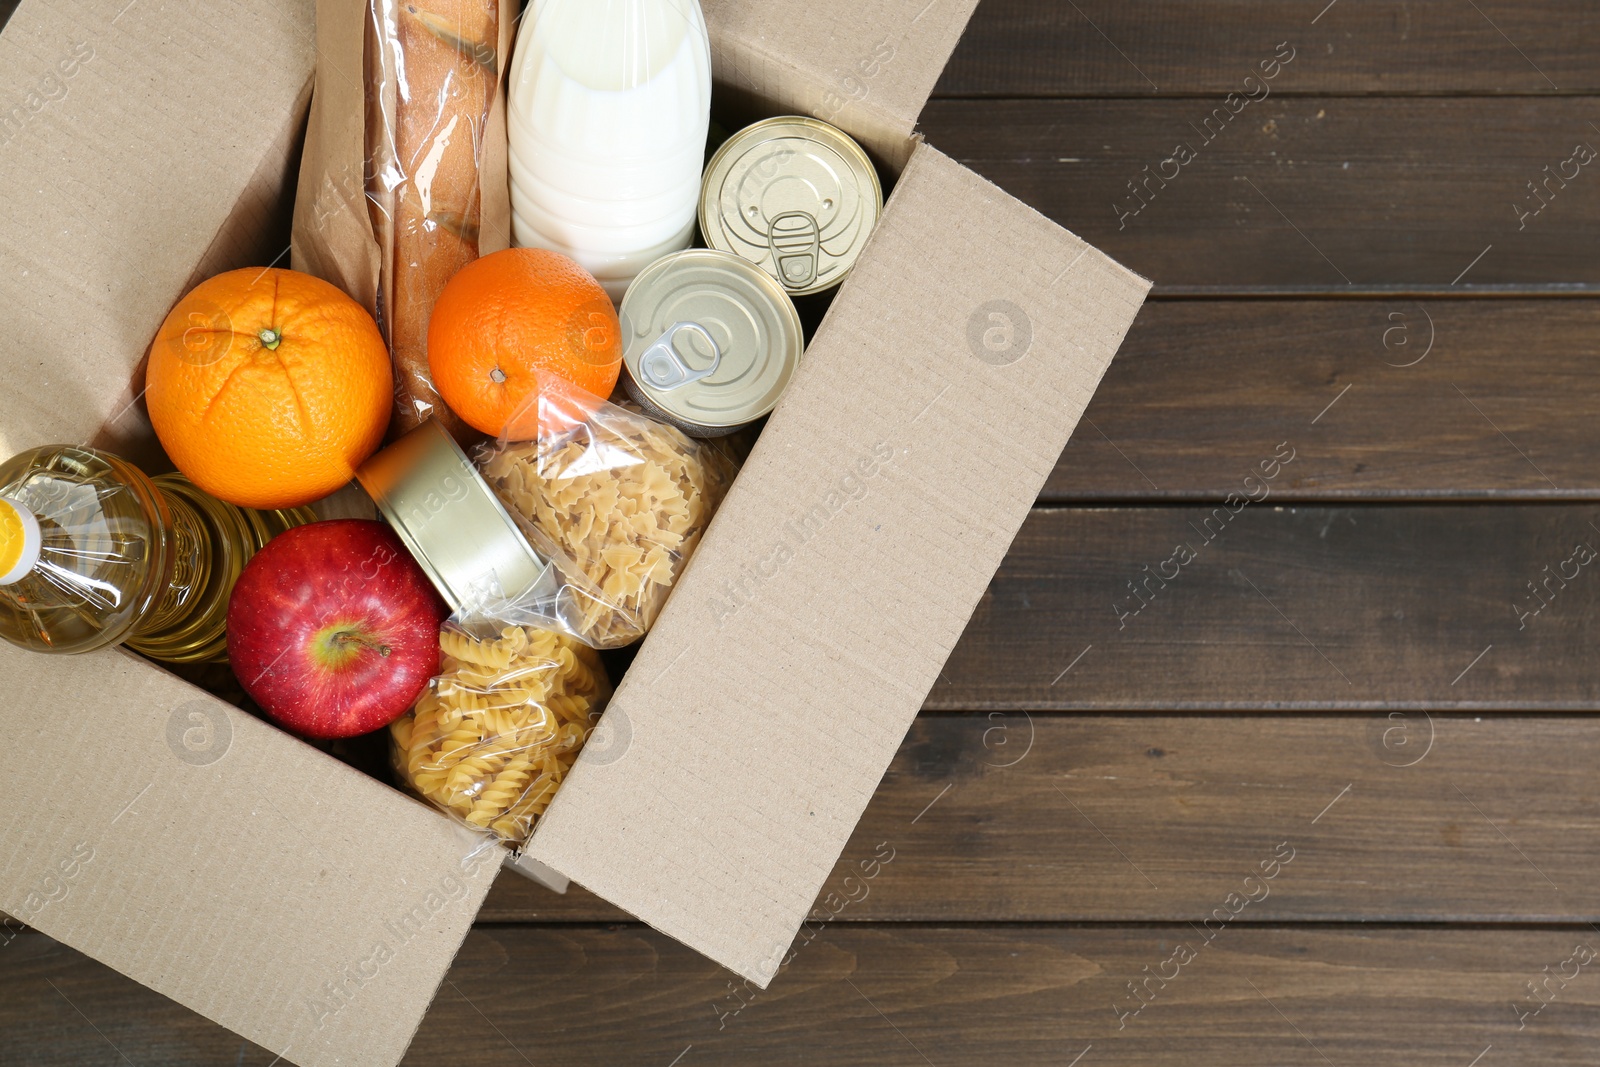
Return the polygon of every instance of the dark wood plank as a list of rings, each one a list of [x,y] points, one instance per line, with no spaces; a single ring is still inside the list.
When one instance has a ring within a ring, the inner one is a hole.
[[[101,964],[41,934],[30,932],[16,936],[0,947],[0,1062],[8,1067],[73,1067],[92,1065],[214,1065],[223,1064],[264,1066],[273,1059],[257,1046]]]
[[[1593,930],[1338,930],[1224,929],[1208,945],[1190,928],[892,927],[841,924],[823,929],[768,991],[757,994],[667,938],[635,928],[474,932],[459,969],[480,968],[483,978],[448,985],[418,1035],[407,1064],[457,1063],[464,1046],[481,1051],[474,1064],[612,1064],[695,1065],[806,1064],[877,1065],[1036,1064],[1063,1067],[1093,1044],[1079,1065],[1272,1065],[1338,1063],[1389,1062],[1464,1067],[1490,1043],[1505,1063],[1590,1064],[1600,1028],[1600,984],[1585,969],[1519,1032],[1512,1006],[1528,981],[1571,958],[1575,945],[1600,942]],[[1126,987],[1172,958],[1178,943],[1190,944],[1193,957],[1164,988],[1153,978],[1154,1000],[1119,1029],[1114,1004],[1129,1010],[1139,1003]]]
[[[1579,561],[1600,546],[1600,512],[1581,506],[1284,508],[1247,502],[1245,474],[1272,456],[1240,463],[1240,491],[1230,504],[1155,509],[1037,510],[1025,524],[927,701],[933,709],[1049,708],[1090,710],[1356,708],[1591,710],[1600,705],[1600,671],[1593,654],[1600,605],[1600,567]]]
[[[1600,819],[1594,818],[1593,766],[1600,761],[1600,736],[1586,717],[1474,717],[1380,712],[1353,716],[1097,716],[928,714],[918,720],[823,893],[857,897],[838,916],[851,921],[1201,921],[1261,851],[1288,840],[1298,857],[1252,920],[1473,921],[1575,921],[1600,913],[1600,889],[1587,875],[1600,845]],[[577,887],[563,897],[509,872],[498,882],[479,918],[486,922],[627,922],[628,916]],[[885,842],[895,855],[861,897],[860,869]]]
[[[822,928],[768,991],[756,992],[672,940],[637,927],[513,927],[473,932],[404,1062],[413,1066],[643,1065],[857,1064],[906,1065],[992,1063],[1062,1067],[1093,1046],[1077,1063],[1237,1067],[1388,1062],[1464,1067],[1492,1044],[1490,1064],[1588,1065],[1600,1032],[1600,985],[1576,947],[1595,948],[1593,928],[1456,929],[1224,927],[1209,941],[1190,927],[922,926],[838,924]],[[274,1057],[93,962],[29,934],[0,969],[0,1054],[7,1064],[50,1067],[119,1063],[267,1067]],[[1564,970],[1575,979],[1548,979],[1548,1001],[1536,1016],[1526,985]],[[1127,986],[1137,980],[1149,992],[1139,1015],[1118,1016],[1139,1004]]]
[[[1276,500],[1385,499],[1593,499],[1600,487],[1600,378],[1593,373],[1595,338],[1600,335],[1600,304],[1585,300],[1370,300],[1165,301],[1148,304],[1136,321],[1043,493],[1043,502],[1221,499],[1238,488],[1245,473],[1286,438],[1295,441],[1298,457],[1273,488]]]
[[[1524,93],[1591,92],[1600,87],[1600,68],[1593,59],[1600,28],[1593,6],[1580,0],[1547,0],[1534,4],[1502,0],[1412,0],[1399,4],[1351,0],[1155,0],[1078,0],[1074,3],[1040,3],[1035,0],[984,0],[976,11],[936,90],[944,96],[1096,96],[1230,92],[1282,41],[1290,41],[1306,59],[1283,77],[1280,91],[1330,93]]]
[[[1587,288],[1600,284],[1600,162],[1567,163],[1580,143],[1600,149],[1599,109],[1587,98],[1307,98],[1274,96],[1246,106],[1232,119],[1220,99],[933,101],[923,116],[928,140],[1157,284],[1157,292],[1303,289],[1329,292],[1398,286],[1431,291],[1497,285]],[[1527,186],[1564,166],[1572,181],[1551,177],[1542,214],[1521,219],[1541,203]],[[1158,172],[1181,143],[1195,153],[1188,164],[1168,163],[1138,196],[1128,186]]]
[[[1593,770],[1600,761],[1600,733],[1586,717],[1472,717],[1379,712],[1371,715],[1185,716],[924,715],[917,721],[818,901],[819,913],[853,921],[1202,921],[1280,844],[1294,855],[1263,900],[1239,916],[1250,921],[1581,921],[1600,913],[1600,888],[1590,876],[1600,843]],[[578,889],[563,898],[509,873],[493,889],[480,921],[620,921],[627,916]],[[874,865],[882,844],[894,858]]]

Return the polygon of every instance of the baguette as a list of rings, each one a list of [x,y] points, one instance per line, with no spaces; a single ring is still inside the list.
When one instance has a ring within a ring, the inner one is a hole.
[[[376,27],[392,26],[395,40],[378,42],[386,51],[395,50],[401,62],[381,64],[396,71],[397,90],[390,95],[394,173],[388,175],[374,158],[373,183],[386,187],[392,199],[392,254],[386,280],[389,336],[396,373],[396,433],[402,433],[436,416],[461,440],[472,432],[448,409],[434,387],[428,366],[426,341],[431,310],[450,277],[478,256],[482,195],[480,172],[484,134],[498,79],[499,0],[371,0],[393,16],[373,19]]]

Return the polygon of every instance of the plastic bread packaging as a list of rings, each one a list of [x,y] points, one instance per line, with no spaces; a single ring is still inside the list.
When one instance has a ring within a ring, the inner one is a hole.
[[[515,847],[524,843],[566,776],[612,692],[597,652],[565,634],[504,623],[496,619],[456,616],[440,631],[441,669],[413,709],[390,726],[391,754],[395,770],[405,787],[448,814]]]
[[[556,628],[595,648],[621,647],[641,639],[655,621],[737,473],[737,464],[718,445],[690,438],[676,428],[631,409],[612,404],[545,376],[532,400],[512,419],[498,441],[479,447],[475,460],[485,480],[520,526],[532,547],[554,566],[557,592],[519,599],[486,596],[473,611],[523,625]]]
[[[510,245],[510,216],[502,81],[519,4],[514,0],[317,0],[318,50],[312,107],[299,179],[292,240],[293,266],[336,284],[372,310],[390,347],[396,371],[395,435],[436,416],[461,440],[475,436],[441,401],[428,372],[426,337],[431,307],[450,278],[474,258]]]

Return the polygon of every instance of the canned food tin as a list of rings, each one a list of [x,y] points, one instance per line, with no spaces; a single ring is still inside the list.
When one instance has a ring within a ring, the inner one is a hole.
[[[370,458],[357,472],[357,477],[454,613],[492,598],[554,597],[560,585],[549,563],[541,558],[458,444],[436,419],[427,421]]]
[[[771,412],[792,377],[805,346],[801,324],[792,300],[768,274],[740,257],[715,250],[693,249],[666,256],[647,267],[630,285],[621,307],[626,392],[648,412],[697,437],[725,435]]]
[[[883,194],[877,174],[865,151],[843,132],[821,120],[793,116],[768,119],[737,132],[716,152],[707,168],[699,208],[700,229],[709,247],[737,255],[761,267],[795,297],[815,293],[839,284],[854,264],[883,210]]]

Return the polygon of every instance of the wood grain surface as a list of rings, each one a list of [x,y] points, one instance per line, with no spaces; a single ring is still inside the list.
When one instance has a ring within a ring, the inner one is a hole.
[[[1473,0],[1409,0],[1403,3],[1339,0],[1199,0],[1129,3],[1119,0],[983,0],[938,85],[938,95],[976,97],[1215,95],[1233,91],[1282,40],[1315,57],[1281,91],[1332,94],[1590,94],[1600,88],[1593,48],[1600,35],[1600,12],[1583,0]]]
[[[1582,300],[1358,299],[1354,300],[1184,300],[1149,303],[1137,319],[1044,491],[1043,503],[1222,500],[1253,465],[1286,438],[1295,441],[1299,456],[1274,489],[1275,501],[1594,499],[1600,486],[1600,377],[1593,372],[1600,339],[1600,304]]]
[[[1231,109],[1222,99],[933,101],[922,116],[929,141],[1156,284],[1156,294],[1309,291],[1332,294],[1390,288],[1434,293],[1509,285],[1591,293],[1600,282],[1600,159],[1569,164],[1579,144],[1600,151],[1600,112],[1591,98],[1438,98],[1294,97],[1275,95]],[[1274,82],[1286,82],[1318,59],[1310,51],[1297,57]],[[1165,163],[1182,145],[1188,162]]]
[[[1005,708],[1090,710],[1360,708],[1589,710],[1600,700],[1600,672],[1592,669],[1600,589],[1593,551],[1600,548],[1600,510],[1588,505],[1277,507],[1270,496],[1250,505],[1243,479],[1252,466],[1241,462],[1241,486],[1236,501],[1188,507],[1036,510],[1023,527],[927,701],[928,708],[960,710]]]
[[[1147,0],[983,0],[922,119],[928,140],[1156,283],[1156,288],[835,869],[784,973],[763,993],[578,888],[563,898],[509,873],[496,886],[405,1062],[422,1065],[933,1065],[1251,1067],[1593,1065],[1600,1036],[1600,888],[1596,888],[1600,587],[1588,546],[1600,547],[1600,379],[1594,374],[1600,281],[1600,8],[1585,0]],[[0,924],[0,1067],[271,1065],[285,1062],[40,934]]]
[[[1592,927],[1470,928],[1221,926],[1209,932],[1186,925],[1091,927],[1025,924],[942,926],[832,923],[818,928],[771,991],[759,992],[729,981],[727,973],[666,937],[636,926],[480,928],[470,935],[404,1063],[518,1067],[529,1065],[902,1065],[1172,1065],[1176,1067],[1390,1063],[1465,1067],[1488,1050],[1500,1064],[1590,1065],[1600,1032],[1600,986],[1590,960],[1600,937]],[[0,978],[0,1022],[7,1061],[44,1067],[106,1063],[271,1065],[273,1056],[50,940],[30,933],[11,945]]]
[[[1092,1044],[1078,1067],[1094,1064],[1250,1065],[1386,1062],[1462,1067],[1491,1043],[1512,1063],[1588,1064],[1600,1029],[1600,982],[1584,970],[1519,1031],[1514,1006],[1530,999],[1523,986],[1597,941],[1593,928],[1538,930],[1223,929],[1208,943],[1192,928],[890,927],[828,926],[796,954],[783,991],[754,997],[712,965],[661,936],[638,928],[475,932],[458,966],[465,980],[446,985],[434,1014],[419,1031],[412,1062],[448,1062],[454,1041],[491,1021],[503,1032],[506,1048],[483,1039],[478,1063],[513,1065],[528,1060],[573,1064],[711,1064],[1066,1064]],[[1126,986],[1161,970],[1183,943],[1193,957],[1165,987],[1151,979],[1152,1000],[1120,1029],[1118,1013],[1143,1004]],[[475,965],[491,979],[504,975],[519,992],[505,996],[469,979]]]
[[[1239,921],[1359,921],[1584,922],[1600,915],[1600,887],[1590,877],[1600,845],[1593,769],[1600,760],[1600,739],[1586,717],[1469,716],[1387,711],[1361,715],[1182,716],[1008,714],[924,714],[913,728],[830,879],[820,907],[846,921],[1202,921],[1281,844],[1295,853],[1264,898],[1239,915]],[[562,896],[508,874],[497,882],[479,920],[491,922],[626,921],[626,915],[577,888]],[[870,880],[861,871],[883,844],[894,857]]]

